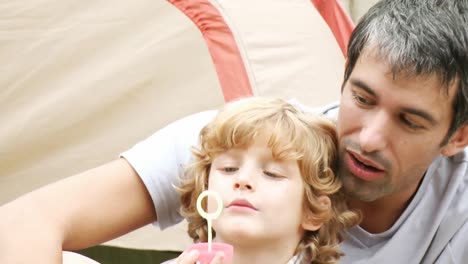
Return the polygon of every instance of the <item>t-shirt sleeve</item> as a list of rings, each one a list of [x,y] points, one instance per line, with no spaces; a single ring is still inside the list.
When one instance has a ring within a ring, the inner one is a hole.
[[[299,101],[295,99],[289,99],[288,102],[298,108],[302,111],[306,113],[316,114],[323,115],[328,118],[334,121],[336,121],[338,116],[339,107],[339,103],[338,101],[319,107],[310,107],[303,104]]]
[[[135,170],[141,178],[151,197],[157,214],[157,222],[154,223],[162,229],[176,224],[183,219],[179,213],[180,205],[180,198],[173,186],[180,184],[180,179],[184,173],[184,166],[188,164],[192,157],[190,149],[198,144],[199,134],[202,128],[215,117],[217,111],[206,111],[189,116],[174,122],[156,132],[148,138],[122,153],[121,157],[125,158]]]

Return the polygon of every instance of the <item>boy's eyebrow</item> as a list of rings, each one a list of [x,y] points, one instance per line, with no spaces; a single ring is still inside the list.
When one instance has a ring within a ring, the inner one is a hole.
[[[223,152],[219,154],[218,155],[218,159],[231,159],[235,158],[239,156],[239,153],[234,149],[230,149],[228,150]]]

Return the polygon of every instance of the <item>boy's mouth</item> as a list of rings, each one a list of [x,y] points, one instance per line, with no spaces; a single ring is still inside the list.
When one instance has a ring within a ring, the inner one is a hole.
[[[258,209],[250,203],[247,199],[237,198],[236,198],[226,207],[228,208],[235,207],[239,207],[248,208],[257,211]]]

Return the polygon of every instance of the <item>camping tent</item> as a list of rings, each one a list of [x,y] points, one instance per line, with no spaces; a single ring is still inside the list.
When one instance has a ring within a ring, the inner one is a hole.
[[[181,0],[177,1],[139,0],[132,1],[120,0],[37,0],[33,1],[11,1],[0,5],[0,134],[0,204],[46,184],[114,159],[122,152],[170,122],[191,113],[218,107],[226,101],[249,95],[263,95],[295,98],[312,107],[338,99],[344,63],[343,51],[350,28],[348,20],[335,1],[286,0],[282,1],[260,0]],[[159,233],[149,226],[108,243],[117,246],[169,250],[182,250],[189,242],[184,233],[184,226],[180,225]],[[327,23],[336,30],[331,31]]]

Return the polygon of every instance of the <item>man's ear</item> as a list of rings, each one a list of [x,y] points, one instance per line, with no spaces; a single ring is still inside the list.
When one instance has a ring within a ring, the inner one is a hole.
[[[442,155],[447,156],[447,157],[452,156],[458,153],[463,150],[467,145],[468,147],[468,125],[464,125],[456,131],[451,137],[447,144],[446,145],[442,147],[441,151]]]
[[[315,231],[319,229],[323,224],[323,222],[314,215],[310,210],[306,210],[304,213],[301,226],[305,230],[311,231]],[[331,202],[328,196],[320,196],[318,199],[319,204],[323,205],[322,206],[330,208],[331,206]]]

